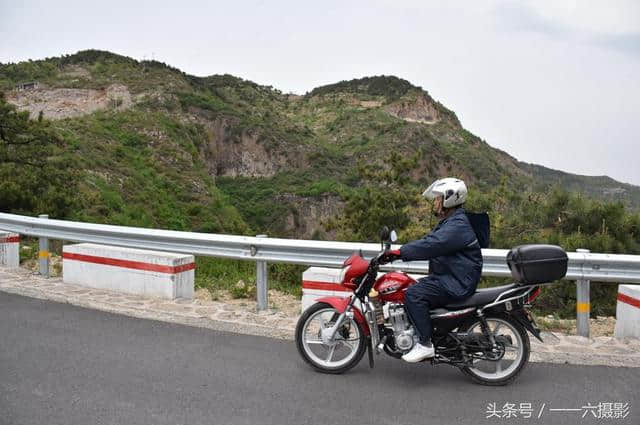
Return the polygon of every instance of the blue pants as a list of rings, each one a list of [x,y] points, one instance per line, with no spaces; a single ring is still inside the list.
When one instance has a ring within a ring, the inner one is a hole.
[[[424,278],[419,279],[416,284],[409,287],[405,295],[405,306],[410,319],[415,327],[421,343],[426,343],[431,341],[432,335],[432,326],[430,316],[430,309],[441,307],[457,299],[448,294],[435,276],[429,276]]]

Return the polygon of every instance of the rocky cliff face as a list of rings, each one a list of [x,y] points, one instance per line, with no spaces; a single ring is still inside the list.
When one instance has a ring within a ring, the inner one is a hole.
[[[331,240],[335,238],[335,232],[329,232],[325,231],[325,226],[328,220],[341,212],[344,206],[344,202],[340,197],[333,195],[326,195],[318,197],[305,197],[289,194],[283,194],[277,198],[277,202],[282,202],[291,205],[290,211],[285,220],[285,232],[293,237],[303,239],[326,239]]]
[[[5,99],[22,111],[29,111],[31,118],[37,118],[41,112],[44,118],[55,120],[81,116],[105,109],[118,110],[125,110],[133,104],[133,99],[127,87],[121,84],[113,84],[102,90],[90,89],[60,88],[49,89],[45,87],[8,92]]]
[[[429,99],[424,96],[419,96],[415,99],[403,99],[387,106],[385,109],[391,115],[409,122],[417,122],[427,124],[434,124],[440,121],[440,115],[434,103]]]
[[[303,154],[298,148],[287,151],[268,149],[267,144],[260,134],[235,130],[233,120],[222,118],[208,120],[199,118],[198,122],[204,126],[208,135],[208,139],[202,151],[210,175],[228,177],[271,177],[281,170],[293,167],[303,166]]]

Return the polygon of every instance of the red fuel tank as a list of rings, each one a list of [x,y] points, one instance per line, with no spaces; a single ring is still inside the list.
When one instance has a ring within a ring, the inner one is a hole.
[[[390,272],[378,278],[374,285],[374,289],[380,294],[380,299],[385,302],[397,302],[404,303],[405,292],[408,287],[416,282],[416,281],[405,273],[399,272]]]

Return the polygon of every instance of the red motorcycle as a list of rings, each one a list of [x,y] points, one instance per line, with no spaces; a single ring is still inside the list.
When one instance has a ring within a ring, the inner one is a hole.
[[[528,309],[540,292],[541,285],[563,278],[566,274],[568,258],[563,248],[551,245],[521,245],[509,251],[506,259],[516,283],[478,290],[471,297],[431,311],[435,357],[427,359],[432,365],[445,364],[457,367],[476,382],[485,385],[505,385],[513,381],[526,366],[530,353],[530,342],[527,330],[541,341],[540,332]],[[344,263],[340,276],[341,285],[354,293],[348,297],[327,297],[319,299],[303,313],[297,324],[295,336],[298,351],[307,363],[320,372],[338,374],[347,371],[356,365],[367,350],[370,368],[374,366],[374,355],[383,352],[397,360],[419,341],[404,307],[405,291],[416,281],[405,273],[394,271],[379,276],[380,259],[395,239],[395,232],[382,233],[382,251],[370,260],[364,259],[361,252],[352,254]]]

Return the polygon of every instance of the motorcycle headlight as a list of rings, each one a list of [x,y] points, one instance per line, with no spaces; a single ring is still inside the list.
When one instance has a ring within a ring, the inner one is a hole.
[[[351,265],[344,267],[341,271],[338,278],[338,283],[343,283],[344,280],[347,273],[351,266]]]

